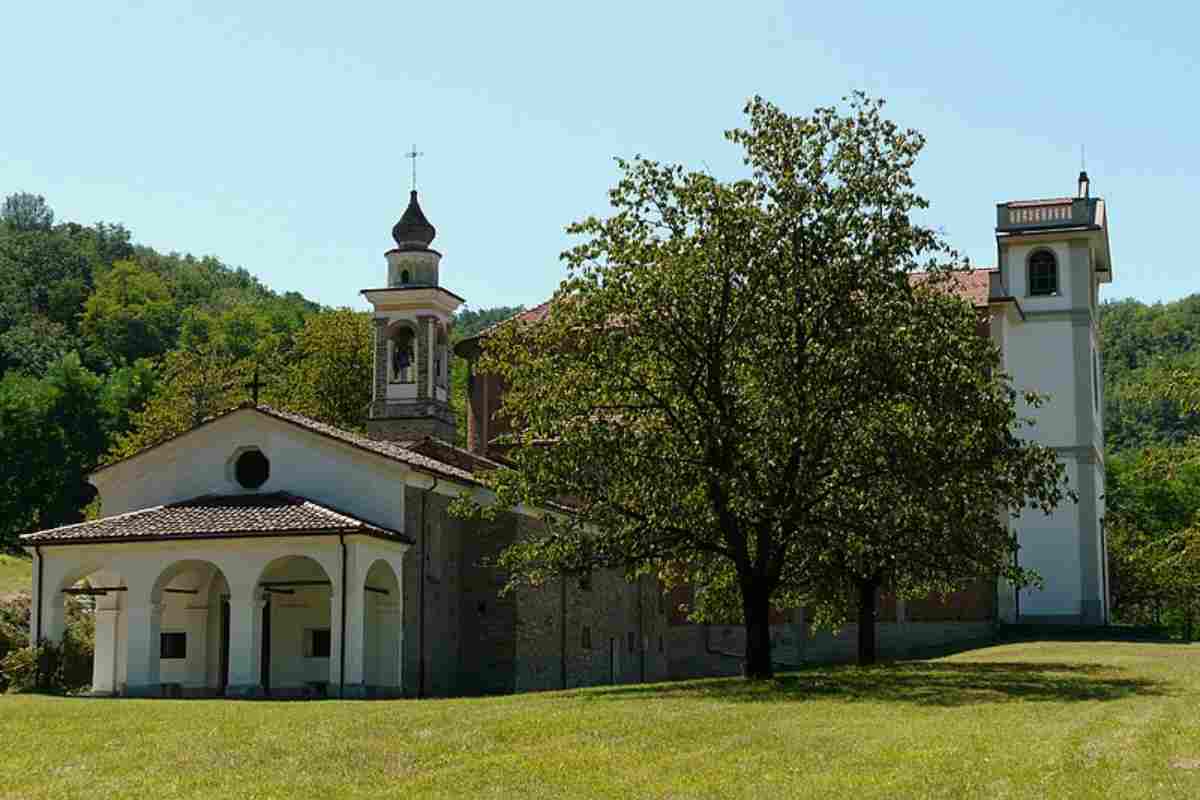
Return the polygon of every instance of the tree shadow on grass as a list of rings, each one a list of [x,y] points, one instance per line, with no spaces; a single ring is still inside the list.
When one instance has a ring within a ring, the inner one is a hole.
[[[689,699],[732,702],[786,702],[827,699],[848,701],[887,701],[946,707],[1019,701],[1110,701],[1134,695],[1164,696],[1170,693],[1170,684],[1141,677],[1125,677],[1117,667],[1078,663],[997,662],[981,663],[909,662],[862,668],[847,666],[822,666],[780,676],[773,680],[757,682],[737,678],[715,679],[651,685],[627,686],[587,691],[585,696],[592,699]]]

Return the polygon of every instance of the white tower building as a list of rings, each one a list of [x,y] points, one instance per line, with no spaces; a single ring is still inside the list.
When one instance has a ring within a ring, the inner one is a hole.
[[[1050,517],[1030,509],[1011,522],[1019,534],[1019,565],[1037,570],[1045,580],[1045,588],[1016,592],[1002,585],[1000,615],[1008,622],[1103,624],[1108,621],[1107,553],[1103,527],[1104,499],[1103,389],[1098,330],[1099,287],[1112,279],[1105,202],[1090,196],[1088,176],[1080,173],[1077,196],[998,204],[996,233],[1000,285],[991,292],[1016,299],[1013,311],[993,315],[992,334],[1004,352],[1004,364],[1018,390],[1031,389],[1050,397],[1042,407],[1025,409],[1037,424],[1025,434],[1055,450],[1068,473],[1071,488],[1079,494],[1078,504],[1066,500]]]

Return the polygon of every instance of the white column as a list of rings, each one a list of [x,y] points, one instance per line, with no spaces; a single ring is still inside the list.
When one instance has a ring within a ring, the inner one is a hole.
[[[183,611],[184,623],[187,639],[186,672],[183,682],[184,686],[201,687],[206,686],[208,645],[207,628],[209,609],[207,605],[199,606],[190,604]]]
[[[351,542],[347,544],[347,562],[345,572],[347,583],[345,590],[346,605],[345,614],[346,633],[345,638],[345,681],[347,696],[360,696],[364,684],[365,626],[365,613],[364,590],[366,566],[362,562],[359,544]]]
[[[261,692],[260,676],[261,621],[265,599],[255,585],[237,587],[230,585],[229,677],[227,691],[228,696],[253,696]]]
[[[902,598],[897,598],[895,603],[896,609],[896,622],[900,624],[907,623],[906,601]]]
[[[92,690],[92,694],[117,694],[120,682],[118,678],[118,655],[120,644],[120,630],[121,596],[125,593],[116,592],[96,597]]]
[[[150,591],[141,593],[145,599],[141,601],[131,599],[126,613],[127,619],[126,641],[127,659],[126,693],[132,696],[157,696],[160,691],[160,639],[162,604],[149,599]]]
[[[33,565],[32,600],[30,619],[30,640],[36,645],[40,627],[40,638],[56,645],[61,642],[66,627],[65,616],[65,598],[59,589],[64,585],[61,573],[63,565],[46,562],[45,549],[39,553],[35,553]]]

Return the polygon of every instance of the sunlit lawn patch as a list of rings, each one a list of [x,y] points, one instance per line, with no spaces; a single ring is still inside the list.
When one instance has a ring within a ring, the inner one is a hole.
[[[728,797],[900,798],[915,797],[1200,797],[1200,648],[1161,643],[1012,643],[937,660],[871,668],[820,667],[786,675],[767,685],[726,679],[478,699],[374,702],[121,701],[38,697],[0,697],[0,798],[225,797]]]

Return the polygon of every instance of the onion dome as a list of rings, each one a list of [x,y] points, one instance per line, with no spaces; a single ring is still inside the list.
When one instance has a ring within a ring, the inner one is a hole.
[[[392,229],[392,236],[401,250],[426,250],[436,235],[436,230],[423,213],[419,205],[417,197],[417,191],[413,190],[410,196],[410,202],[406,210],[400,219]]]

